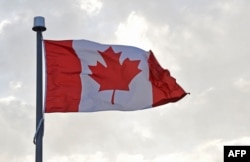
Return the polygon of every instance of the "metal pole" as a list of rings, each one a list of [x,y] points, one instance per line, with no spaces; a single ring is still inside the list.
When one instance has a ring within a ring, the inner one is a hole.
[[[31,29],[36,32],[37,32],[37,63],[36,82],[37,83],[36,90],[36,134],[34,138],[36,138],[34,140],[36,145],[35,158],[35,162],[42,162],[43,160],[43,133],[44,129],[43,118],[43,87],[42,64],[42,32],[46,30],[44,19],[44,18],[39,16],[34,18],[34,27]]]

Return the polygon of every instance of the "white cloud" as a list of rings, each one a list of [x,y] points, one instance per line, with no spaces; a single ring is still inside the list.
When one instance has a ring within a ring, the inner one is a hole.
[[[199,105],[203,105],[207,104],[208,100],[208,95],[215,91],[215,88],[211,86],[212,87],[209,87],[196,96],[195,99],[194,103]]]
[[[250,143],[250,137],[243,137],[235,139],[226,141],[220,139],[212,140],[205,142],[186,152],[173,153],[157,157],[152,161],[154,162],[162,162],[164,161],[171,162],[216,162],[223,161],[223,151],[224,145],[249,145]]]
[[[80,8],[85,11],[87,11],[85,12],[89,15],[95,15],[99,13],[102,8],[103,4],[101,1],[97,0],[79,0]]]
[[[7,96],[9,97],[0,98],[0,103],[2,103],[6,105],[11,104],[9,103],[16,100],[16,97],[12,96]]]
[[[11,81],[10,80],[9,85],[12,90],[16,90],[22,87],[22,83],[19,81]]]
[[[7,19],[3,19],[5,20],[0,21],[0,35],[6,25],[10,24],[11,22],[11,21]]]
[[[144,161],[144,156],[140,154],[130,155],[132,154],[126,154],[120,153],[122,154],[118,154],[116,158],[116,162],[150,162],[145,160]]]
[[[0,122],[2,130],[0,136],[0,144],[1,142],[0,151],[0,161],[16,162],[17,161],[23,162],[25,161],[29,162],[33,156],[33,149],[32,138],[34,134],[35,130],[35,118],[34,107],[25,103],[24,101],[20,101],[17,97],[13,96],[8,96],[0,99]]]
[[[238,138],[228,141],[223,142],[224,145],[250,145],[250,136],[243,136],[245,137]]]
[[[28,156],[20,157],[14,157],[12,160],[3,158],[1,156],[0,159],[1,161],[12,162],[34,162],[35,157],[32,155],[26,155]]]
[[[55,156],[45,161],[48,162],[108,162],[108,160],[104,156],[102,152],[97,152],[93,154],[87,154],[87,155],[83,153],[82,155],[80,154],[75,154],[68,156],[61,155],[59,156]]]
[[[242,3],[242,2],[235,0],[220,0],[222,1],[217,1],[219,2],[215,3],[215,7],[217,8],[225,14],[236,14],[240,12],[240,8],[238,7],[241,7]]]
[[[55,156],[44,161],[47,162],[72,162],[70,161],[79,162],[107,162],[112,160],[110,159],[115,159],[116,162],[129,162],[133,161],[140,162],[166,162],[164,161],[171,162],[212,162],[210,161],[216,162],[223,161],[223,150],[225,145],[249,145],[250,143],[250,137],[241,137],[236,139],[228,140],[217,139],[206,141],[194,147],[190,146],[190,149],[188,149],[184,152],[169,153],[164,155],[155,155],[154,157],[148,158],[144,155],[140,154],[136,154],[118,153],[116,156],[115,154],[108,156],[108,154],[104,154],[103,152],[97,152],[93,154],[75,154],[68,156],[61,155],[59,156]]]
[[[11,104],[12,103],[18,102],[19,103],[23,106],[27,105],[28,103],[24,100],[23,100],[20,98],[13,95],[8,95],[10,96],[0,98],[0,104],[3,104],[7,106]]]
[[[130,13],[125,22],[121,22],[118,27],[115,33],[116,36],[119,43],[132,45],[135,46],[142,47],[140,48],[150,47],[150,43],[151,44],[147,37],[148,28],[148,24],[145,18],[134,11]]]
[[[234,83],[235,86],[241,90],[245,92],[249,92],[250,90],[250,81],[243,78],[238,78],[240,79],[237,79]]]
[[[181,67],[177,64],[175,57],[173,56],[171,51],[179,47],[176,44],[172,43],[172,39],[174,38],[175,34],[169,29],[169,25],[168,24],[160,25],[154,24],[150,22],[142,15],[138,12],[132,11],[128,16],[126,20],[126,21],[119,23],[119,24],[115,32],[116,40],[119,44],[122,44],[134,46],[141,48],[147,51],[148,50],[152,50],[157,58],[161,65],[168,65],[168,68],[172,71],[180,71]]]
[[[134,123],[134,125],[133,132],[140,135],[141,136],[143,140],[150,139],[152,138],[152,133],[149,129],[148,127],[144,126],[144,127],[138,123]]]

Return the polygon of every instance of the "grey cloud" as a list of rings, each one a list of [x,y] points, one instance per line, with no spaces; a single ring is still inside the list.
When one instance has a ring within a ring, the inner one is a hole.
[[[115,33],[120,23],[124,23],[132,12],[144,18],[148,26],[145,36],[156,46],[150,47],[160,59],[161,64],[170,70],[172,74],[183,87],[192,94],[177,103],[171,104],[154,109],[136,112],[103,112],[87,114],[45,114],[44,157],[47,162],[60,156],[71,157],[75,155],[95,155],[98,151],[104,154],[98,157],[115,160],[118,154],[137,155],[142,155],[145,160],[156,160],[165,155],[182,153],[187,154],[205,141],[220,139],[230,141],[244,136],[249,137],[248,121],[249,115],[249,91],[244,91],[235,85],[236,81],[242,78],[249,82],[249,25],[249,2],[245,0],[239,2],[231,0],[227,1],[185,1],[181,0],[175,1],[122,1],[102,0],[103,5],[98,14],[89,15],[79,7],[80,1],[5,1],[1,0],[0,5],[0,22],[6,19],[10,21],[2,30],[0,34],[0,70],[1,74],[0,99],[12,94],[15,99],[8,104],[0,102],[0,123],[5,131],[1,131],[0,160],[13,162],[15,158],[20,159],[34,156],[34,147],[32,143],[35,125],[34,119],[35,87],[35,33],[31,30],[34,16],[40,15],[46,18],[47,31],[43,33],[45,39],[89,39],[103,43],[116,39]],[[22,82],[22,87],[15,91],[8,86],[12,82]],[[149,133],[149,137],[143,136],[143,132]],[[179,70],[171,69],[175,66],[179,67]],[[218,154],[212,150],[211,154]],[[159,35],[158,31],[163,31]]]

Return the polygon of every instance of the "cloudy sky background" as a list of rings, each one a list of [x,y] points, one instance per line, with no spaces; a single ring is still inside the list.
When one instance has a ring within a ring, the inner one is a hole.
[[[91,113],[45,114],[44,162],[156,162],[223,162],[223,145],[250,145],[250,126],[249,122],[250,114],[250,46],[250,18],[250,0],[161,0],[150,1],[138,0],[45,0],[41,1],[23,0],[0,0],[0,127],[0,162],[34,162],[35,147],[32,142],[35,131],[36,37],[36,33],[32,31],[34,16],[45,16],[47,31],[42,34],[47,39],[87,39],[103,43],[133,45],[147,50],[152,49],[162,66],[168,69],[182,87],[192,93],[177,103],[165,105],[157,108],[134,112],[113,112],[115,111]]]

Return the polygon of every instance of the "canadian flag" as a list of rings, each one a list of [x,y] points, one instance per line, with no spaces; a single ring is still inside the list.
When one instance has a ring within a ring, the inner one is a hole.
[[[175,79],[171,77],[169,71],[161,67],[153,55],[152,51],[148,52],[138,48],[130,46],[101,44],[86,40],[65,40],[59,41],[49,40],[45,40],[46,78],[45,112],[49,113],[54,112],[90,112],[111,110],[130,111],[143,109],[157,106],[171,102],[175,102],[184,97],[187,93],[177,84]]]

